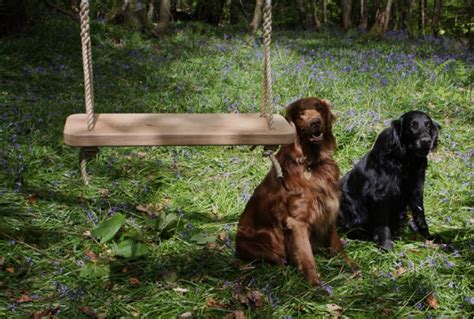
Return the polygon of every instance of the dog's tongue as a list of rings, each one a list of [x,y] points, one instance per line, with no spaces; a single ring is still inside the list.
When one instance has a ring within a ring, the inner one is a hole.
[[[323,141],[323,133],[321,132],[317,135],[312,135],[310,139],[311,142],[314,143],[318,143]]]

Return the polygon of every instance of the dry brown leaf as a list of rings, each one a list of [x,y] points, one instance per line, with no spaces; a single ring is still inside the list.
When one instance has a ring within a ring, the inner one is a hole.
[[[264,296],[261,292],[257,291],[251,291],[247,293],[247,298],[250,302],[250,304],[256,307],[259,307],[263,305],[264,301]]]
[[[358,271],[355,271],[351,274],[350,279],[352,279],[357,278],[362,276],[362,274],[361,270],[356,270]]]
[[[82,306],[84,307],[79,307],[80,312],[81,312],[90,318],[96,318],[98,317],[94,309],[91,308],[87,306]]]
[[[178,288],[173,288],[174,291],[180,293],[184,293],[189,292],[189,290],[185,288],[176,287]]]
[[[10,266],[6,268],[6,271],[10,273],[14,273],[15,272],[15,268],[11,266]]]
[[[4,256],[0,256],[0,266],[4,266],[3,265],[5,261],[5,257]]]
[[[31,302],[32,300],[32,298],[27,294],[22,294],[21,297],[16,300],[16,303],[22,303]]]
[[[215,300],[211,297],[208,297],[206,301],[206,303],[208,307],[217,308],[228,308],[229,306],[229,304],[222,303]]]
[[[399,277],[408,271],[407,269],[403,267],[401,267],[397,268],[394,272],[394,276],[396,277]]]
[[[336,312],[341,313],[343,312],[343,308],[340,306],[336,304],[326,304],[327,309],[331,312]]]
[[[97,262],[97,256],[94,252],[90,250],[86,250],[84,254],[86,256],[93,262]]]
[[[130,277],[128,281],[130,283],[128,284],[135,285],[140,285],[140,283],[139,279],[138,279],[134,277]]]
[[[38,200],[37,196],[33,194],[29,194],[31,195],[28,195],[28,202],[31,206],[31,204],[35,204]]]
[[[430,308],[435,309],[439,308],[438,307],[438,303],[436,298],[431,294],[430,293],[427,297],[427,302]]]
[[[54,309],[48,309],[36,311],[33,314],[33,318],[36,319],[40,319],[44,317],[49,317]]]
[[[426,239],[425,244],[427,248],[431,248],[434,249],[439,247],[439,244],[434,243],[432,240],[427,240]]]
[[[81,234],[85,237],[91,238],[93,237],[91,233],[91,231],[87,230],[85,231]]]
[[[108,197],[110,193],[108,189],[104,188],[100,188],[99,187],[98,192],[101,197]]]
[[[210,250],[215,250],[217,248],[217,244],[215,242],[211,242],[207,244],[207,248],[212,249]]]
[[[227,235],[225,231],[221,231],[217,236],[217,238],[221,241],[225,241],[225,240],[227,237]]]
[[[232,317],[234,319],[246,319],[246,317],[244,313],[244,311],[240,310],[235,310],[234,312],[233,310]]]
[[[180,318],[191,318],[192,316],[192,312],[184,312],[186,313],[182,313],[180,316]]]

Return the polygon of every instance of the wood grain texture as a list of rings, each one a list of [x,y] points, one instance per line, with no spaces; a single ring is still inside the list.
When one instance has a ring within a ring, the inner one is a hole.
[[[268,129],[267,121],[258,114],[252,113],[237,114],[231,113],[194,114],[150,113],[104,113],[95,115],[95,127],[93,131],[87,131],[87,114],[72,114],[66,120],[64,131],[64,141],[66,145],[79,147],[96,146],[136,146],[185,145],[275,145],[292,143],[296,134],[294,128],[280,115],[274,115],[275,130]]]

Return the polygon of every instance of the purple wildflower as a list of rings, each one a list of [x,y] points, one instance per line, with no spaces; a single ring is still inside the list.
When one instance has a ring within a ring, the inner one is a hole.
[[[327,295],[332,295],[333,293],[333,287],[327,284],[322,281],[321,280],[321,285],[324,290],[329,294]]]
[[[455,265],[449,261],[446,257],[444,257],[444,261],[448,269],[450,269]]]
[[[474,297],[465,297],[465,298],[464,300],[468,303],[472,305],[474,304]]]

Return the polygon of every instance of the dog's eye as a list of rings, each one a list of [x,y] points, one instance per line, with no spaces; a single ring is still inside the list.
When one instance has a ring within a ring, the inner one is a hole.
[[[414,121],[412,122],[411,122],[410,126],[412,127],[410,128],[417,129],[418,129],[419,125],[418,122]]]
[[[425,126],[429,131],[432,127],[432,126],[430,122],[428,121],[426,123],[425,121]]]
[[[321,112],[323,108],[322,109],[322,105],[318,104],[316,106],[316,110],[319,112]]]

